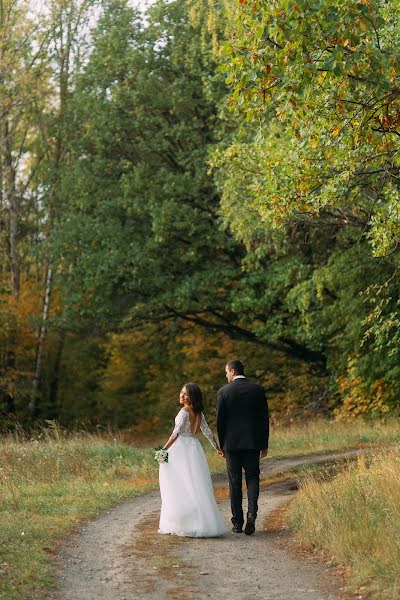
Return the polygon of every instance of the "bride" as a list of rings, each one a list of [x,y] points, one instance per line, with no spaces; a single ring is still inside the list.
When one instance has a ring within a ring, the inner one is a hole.
[[[162,534],[173,534],[190,537],[210,537],[221,536],[227,532],[227,528],[218,509],[215,499],[207,461],[201,445],[196,436],[200,430],[207,438],[215,449],[222,455],[221,451],[208,425],[202,412],[203,408],[202,395],[200,388],[194,383],[185,384],[180,393],[180,403],[182,407],[175,419],[175,428],[163,449],[168,449],[168,462],[160,464],[159,476],[162,505],[158,532]]]

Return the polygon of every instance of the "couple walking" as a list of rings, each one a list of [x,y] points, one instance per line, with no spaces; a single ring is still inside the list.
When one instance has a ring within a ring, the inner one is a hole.
[[[200,431],[204,434],[220,456],[226,458],[231,503],[233,532],[242,533],[244,521],[242,503],[242,469],[245,473],[248,501],[248,508],[245,533],[249,535],[254,534],[258,507],[259,485],[259,460],[267,454],[269,425],[267,401],[263,387],[249,381],[244,374],[243,364],[236,359],[227,363],[225,369],[228,384],[218,391],[217,416],[218,445],[204,417],[201,389],[194,383],[185,384],[180,393],[180,403],[182,407],[175,419],[175,428],[164,447],[168,452],[168,461],[160,465],[159,479],[162,504],[159,527],[159,533],[193,537],[213,537],[222,535],[228,531],[216,504],[207,460],[197,436]]]

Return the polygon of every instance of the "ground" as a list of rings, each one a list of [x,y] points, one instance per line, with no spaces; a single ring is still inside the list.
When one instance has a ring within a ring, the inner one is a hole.
[[[195,539],[159,535],[157,531],[160,506],[159,492],[155,492],[131,499],[110,510],[102,512],[97,518],[81,525],[61,545],[56,557],[58,592],[53,596],[59,600],[163,600],[201,600],[209,598],[216,600],[255,600],[341,600],[346,597],[343,580],[336,568],[306,552],[306,557],[294,550],[293,541],[289,534],[276,525],[278,511],[297,492],[296,478],[267,485],[266,481],[272,476],[299,466],[318,462],[323,463],[350,456],[350,453],[331,453],[314,457],[304,456],[272,461],[264,458],[262,470],[263,483],[260,498],[256,534],[251,535],[228,533],[224,538],[205,538]],[[228,524],[231,516],[225,477],[218,476],[214,481],[218,504]]]

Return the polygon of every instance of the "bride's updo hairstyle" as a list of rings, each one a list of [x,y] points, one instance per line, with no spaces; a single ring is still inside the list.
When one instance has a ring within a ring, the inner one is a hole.
[[[202,393],[198,385],[194,383],[186,383],[184,386],[186,390],[188,397],[190,403],[195,413],[200,413],[204,410]]]

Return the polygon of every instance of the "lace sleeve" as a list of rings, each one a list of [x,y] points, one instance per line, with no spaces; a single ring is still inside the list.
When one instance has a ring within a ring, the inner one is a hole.
[[[188,413],[185,409],[181,409],[178,414],[175,420],[175,426],[173,431],[171,435],[174,439],[176,439],[181,431],[182,431],[185,425],[187,417],[188,417]]]
[[[205,418],[203,412],[202,414],[200,428],[202,432],[208,440],[212,446],[216,449],[216,445],[215,440],[213,434],[208,425]]]

